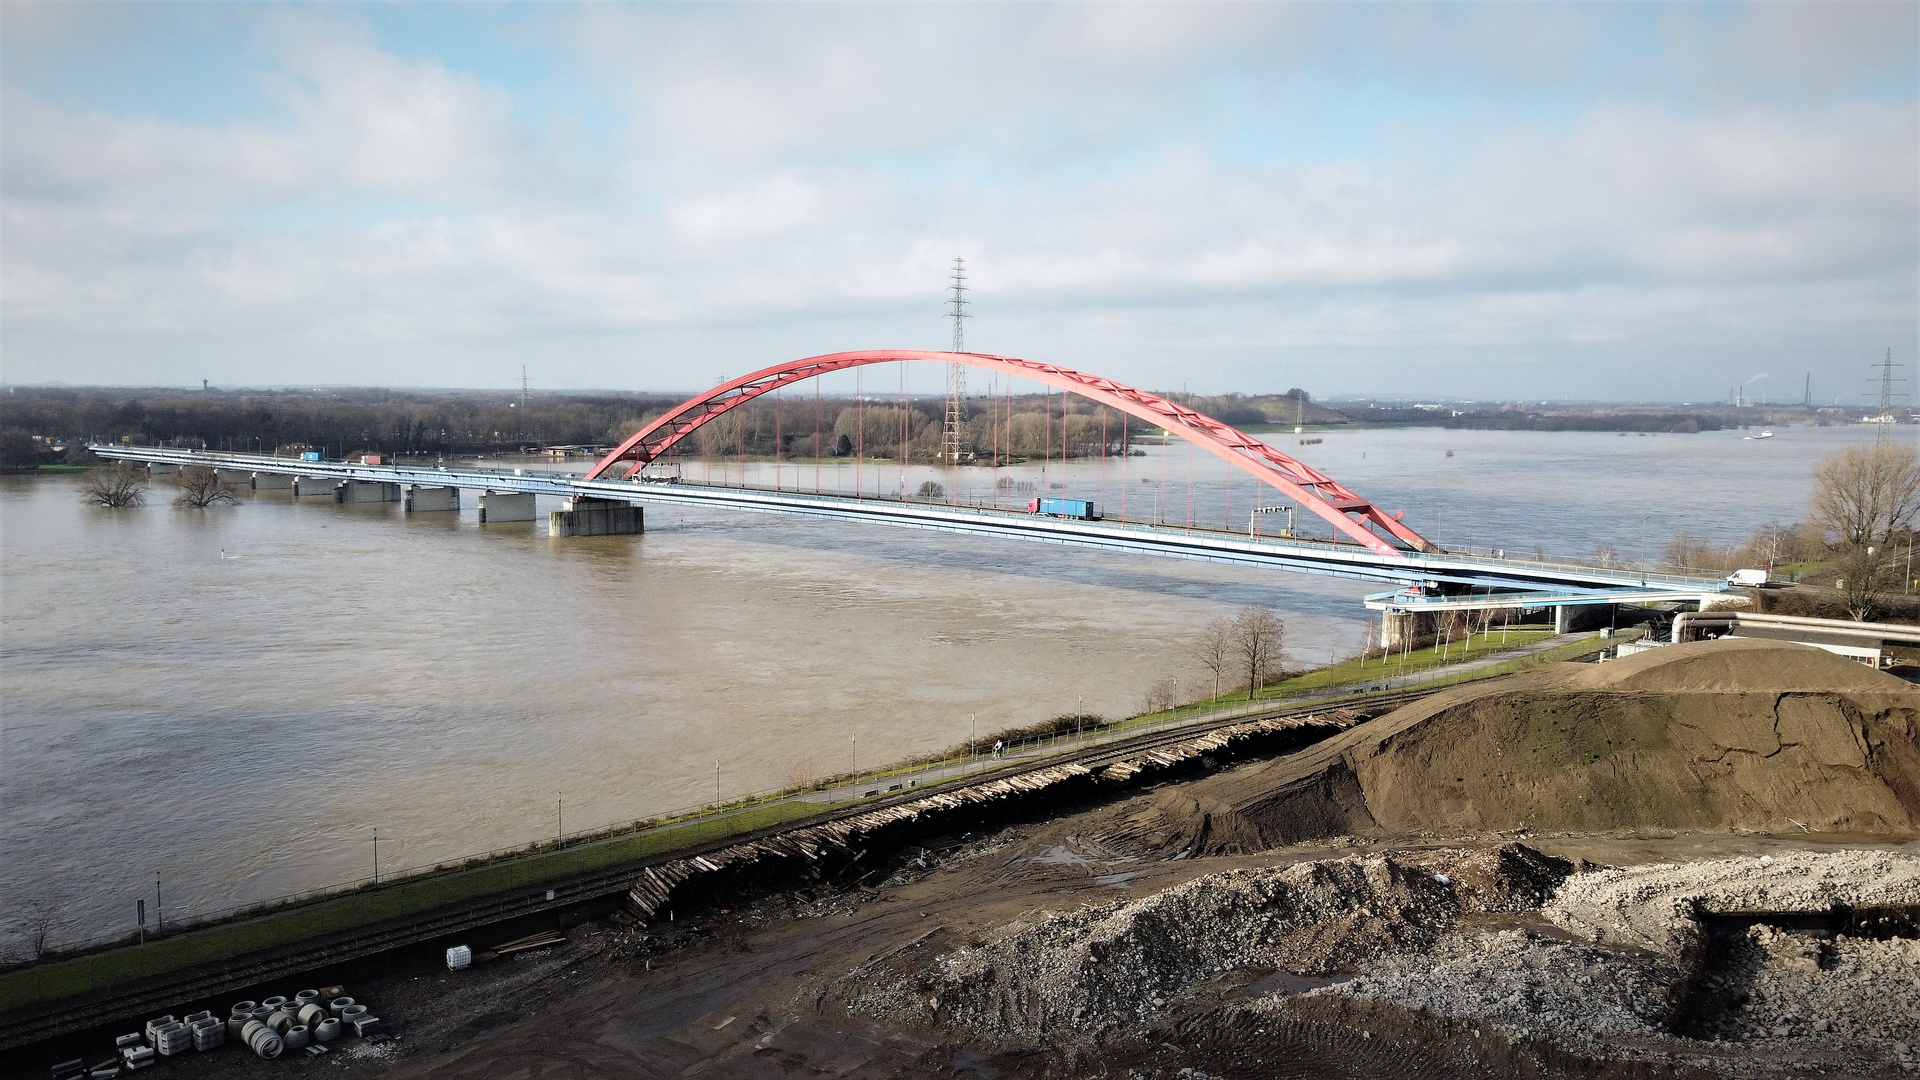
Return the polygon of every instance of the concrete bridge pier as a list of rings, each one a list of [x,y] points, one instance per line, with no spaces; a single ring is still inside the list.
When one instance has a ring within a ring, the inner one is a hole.
[[[456,511],[460,509],[458,488],[414,484],[404,485],[403,500],[405,513]]]
[[[295,497],[327,495],[338,499],[338,481],[328,477],[295,476],[292,483],[292,490]]]
[[[1612,624],[1616,614],[1617,604],[1590,604],[1586,605],[1559,605],[1554,608],[1554,629],[1556,634],[1565,634]]]
[[[395,483],[372,481],[346,480],[339,485],[339,501],[343,503],[376,503],[397,502],[401,500],[401,484]]]
[[[483,524],[535,520],[535,496],[530,493],[509,493],[486,491],[478,497],[479,521]]]
[[[1434,632],[1436,624],[1433,614],[1424,612],[1404,612],[1382,611],[1382,646],[1389,652],[1402,648],[1410,639],[1415,641]]]
[[[178,468],[177,464],[162,462],[149,462],[146,467],[151,477],[173,474]]]
[[[215,468],[216,482],[222,485],[240,488],[253,488],[253,474],[250,470]]]
[[[560,537],[638,534],[644,532],[644,511],[642,507],[621,501],[582,496],[577,496],[563,501],[561,509],[549,513],[549,536]]]
[[[252,486],[255,491],[268,490],[291,490],[293,479],[290,475],[281,473],[253,472],[252,477]]]

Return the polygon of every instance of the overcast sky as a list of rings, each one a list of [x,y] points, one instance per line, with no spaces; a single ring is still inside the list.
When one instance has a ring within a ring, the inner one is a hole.
[[[780,360],[852,348],[946,348],[942,289],[952,256],[967,257],[974,289],[968,347],[1056,362],[1155,388],[1544,398],[1717,399],[1753,376],[1752,395],[1797,400],[1807,371],[1817,398],[1857,404],[1884,349],[1913,368],[1920,322],[1920,138],[1917,129],[1917,4],[1094,4],[88,5],[7,3],[1,10],[0,377],[14,383],[514,385],[525,365],[535,386],[688,390]]]

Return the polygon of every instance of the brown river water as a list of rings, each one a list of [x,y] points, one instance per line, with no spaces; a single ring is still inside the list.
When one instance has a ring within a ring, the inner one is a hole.
[[[939,749],[982,733],[1078,710],[1114,716],[1137,712],[1148,686],[1167,674],[1201,685],[1187,642],[1198,628],[1251,602],[1285,615],[1291,664],[1319,663],[1359,648],[1367,618],[1358,601],[1378,584],[799,518],[649,506],[645,536],[552,540],[534,523],[478,526],[468,492],[462,513],[404,516],[397,505],[341,506],[259,492],[226,509],[178,510],[159,486],[145,508],[113,511],[83,506],[75,476],[0,477],[0,946],[14,951],[44,911],[59,942],[129,933],[137,897],[153,906],[156,875],[168,920],[361,878],[371,872],[376,829],[382,873],[568,833],[759,790]],[[1814,457],[1872,434],[1847,429],[1801,430],[1758,444],[1730,432],[1651,438],[1423,430],[1332,434],[1314,462],[1454,547],[1502,536],[1516,548],[1579,555],[1606,541],[1631,558],[1684,527],[1726,540],[1801,511]],[[1055,493],[1117,502],[1116,485],[1133,484],[1133,518],[1171,476],[1156,512],[1185,514],[1184,459],[1155,447],[1146,459],[1019,474]],[[1244,522],[1253,494],[1204,464],[1193,488],[1196,520]],[[990,500],[991,472],[962,469],[946,481]],[[788,467],[780,482],[812,488],[812,470]],[[1532,484],[1533,501],[1515,507],[1514,484]]]

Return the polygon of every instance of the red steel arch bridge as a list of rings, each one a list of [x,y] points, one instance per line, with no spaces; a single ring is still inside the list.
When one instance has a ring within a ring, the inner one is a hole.
[[[1617,603],[1704,601],[1727,588],[1720,579],[1648,574],[1642,571],[1448,553],[1401,520],[1335,479],[1243,432],[1178,402],[1102,377],[1047,363],[990,354],[908,350],[867,350],[815,356],[761,369],[696,395],[641,428],[582,475],[532,471],[308,461],[255,455],[126,446],[93,446],[100,456],[145,462],[161,468],[197,463],[235,472],[402,486],[555,496],[579,502],[678,504],[803,515],[1259,566],[1308,573],[1391,582],[1395,590],[1366,597],[1366,606],[1392,612],[1495,607],[1560,609]],[[644,471],[710,422],[767,393],[833,372],[890,362],[960,363],[1041,383],[1120,411],[1190,442],[1326,521],[1336,533],[1334,541],[1260,536],[1122,521],[1078,520],[975,506],[890,498],[650,481]]]

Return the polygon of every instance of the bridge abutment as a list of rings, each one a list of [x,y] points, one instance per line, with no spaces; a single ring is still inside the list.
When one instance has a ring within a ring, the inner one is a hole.
[[[527,521],[535,520],[535,496],[530,493],[511,493],[487,491],[480,495],[477,501],[479,512],[479,520],[481,524]]]
[[[455,511],[460,509],[459,488],[412,484],[404,486],[404,513]]]
[[[1417,643],[1421,638],[1429,636],[1434,632],[1436,625],[1433,614],[1421,612],[1404,612],[1382,611],[1382,646],[1389,652],[1400,649],[1412,642]]]
[[[549,536],[556,537],[630,535],[644,533],[644,511],[642,507],[627,502],[582,496],[564,500],[561,507],[549,514]]]

